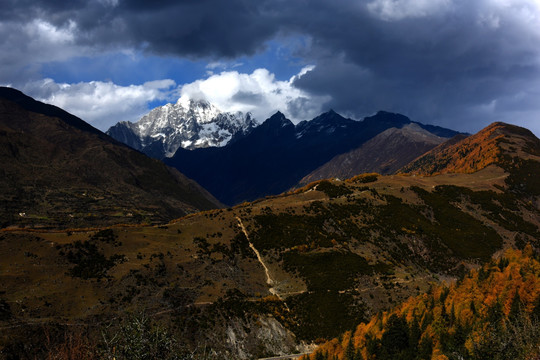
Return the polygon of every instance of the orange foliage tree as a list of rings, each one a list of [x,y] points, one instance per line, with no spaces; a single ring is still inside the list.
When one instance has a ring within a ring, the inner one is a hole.
[[[369,322],[358,325],[354,333],[346,333],[342,337],[323,344],[312,354],[304,356],[303,360],[327,360],[412,359],[536,359],[540,354],[540,263],[533,256],[533,249],[529,246],[523,251],[508,249],[502,258],[471,272],[456,283],[448,287],[443,285],[432,288],[430,292],[410,299],[393,310],[376,315]]]

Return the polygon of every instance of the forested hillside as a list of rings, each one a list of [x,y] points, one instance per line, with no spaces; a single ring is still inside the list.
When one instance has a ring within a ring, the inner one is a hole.
[[[382,359],[537,359],[540,353],[540,264],[528,245],[523,251],[509,250],[498,260],[494,260],[477,270],[473,270],[461,279],[449,286],[441,285],[434,287],[427,293],[410,299],[391,311],[379,313],[368,322],[360,324],[355,330],[320,346],[315,353],[303,359],[321,360],[332,359],[347,360]]]

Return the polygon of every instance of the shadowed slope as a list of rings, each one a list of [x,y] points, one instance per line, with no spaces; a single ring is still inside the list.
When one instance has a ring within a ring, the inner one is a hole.
[[[383,174],[392,174],[411,161],[445,141],[448,138],[441,137],[427,131],[414,122],[399,128],[391,128],[379,134],[355,150],[337,156],[302,179],[299,185],[304,185],[310,182],[322,179],[335,177],[343,179],[349,178],[359,174],[373,172]]]
[[[168,165],[173,166],[205,187],[221,201],[229,205],[250,201],[269,195],[279,194],[297,185],[300,180],[336,156],[358,148],[363,144],[389,128],[400,128],[413,122],[407,116],[382,111],[361,121],[347,119],[331,110],[309,121],[303,121],[295,125],[282,114],[278,112],[241,139],[222,148],[209,148],[190,151],[180,148],[173,157],[165,160]],[[415,124],[435,135],[448,137],[457,134],[453,131],[433,126]]]
[[[173,169],[114,140],[78,118],[56,107],[38,102],[13,89],[0,88],[0,191],[2,227],[13,225],[52,226],[56,227],[101,225],[147,221],[165,221],[191,212],[218,207],[220,203],[194,182]]]

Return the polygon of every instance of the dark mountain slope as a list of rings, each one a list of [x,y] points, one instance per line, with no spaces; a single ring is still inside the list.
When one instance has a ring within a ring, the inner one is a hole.
[[[248,200],[252,200],[268,195],[278,194],[296,185],[303,177],[338,155],[356,148],[386,129],[410,124],[411,120],[402,115],[382,112],[361,121],[354,121],[343,117],[333,111],[329,111],[310,121],[304,121],[295,126],[279,112],[274,115],[246,136],[222,148],[211,148],[188,151],[180,149],[172,158],[164,160],[167,164],[176,168],[199,183],[226,204],[235,204]]]
[[[15,89],[7,87],[0,87],[0,98],[17,104],[27,111],[61,119],[64,123],[80,130],[92,133],[103,139],[108,139],[110,138],[100,131],[84,121],[60,108],[37,101],[21,92]]]
[[[280,113],[275,115],[258,127],[254,129],[250,135],[222,148],[208,148],[192,150],[179,149],[172,158],[164,160],[166,164],[177,168],[191,178],[198,178],[199,183],[213,193],[223,202],[227,204],[233,204],[247,200],[252,200],[265,195],[279,193],[290,186],[290,177],[302,170],[295,168],[293,158],[290,162],[284,159],[294,150],[293,145],[295,141],[294,125]]]
[[[129,146],[134,149],[139,150],[141,149],[140,139],[136,136],[134,130],[132,130],[133,124],[128,122],[120,122],[110,127],[107,131],[107,134],[112,138],[121,142]],[[151,153],[146,155],[151,156]],[[155,158],[159,158],[157,155]]]
[[[425,153],[446,140],[423,129],[415,123],[411,123],[399,128],[391,128],[382,132],[368,141],[360,147],[349,152],[337,156],[303,178],[298,185],[304,185],[317,180],[332,178],[346,179],[362,173],[392,174],[419,156]]]
[[[76,117],[56,107],[38,102],[13,89],[0,88],[0,194],[2,227],[13,225],[52,226],[85,226],[146,221],[166,221],[194,211],[219,207],[219,202],[198,185],[175,170],[118,142]]]

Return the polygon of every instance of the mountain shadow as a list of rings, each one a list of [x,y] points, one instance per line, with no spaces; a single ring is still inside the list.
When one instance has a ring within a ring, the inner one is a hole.
[[[214,197],[196,183],[177,171],[111,138],[82,120],[57,107],[39,102],[12,88],[0,88],[0,201],[3,205],[0,211],[1,226],[40,226],[75,227],[123,223],[162,222],[200,210],[215,208],[221,205]]]

